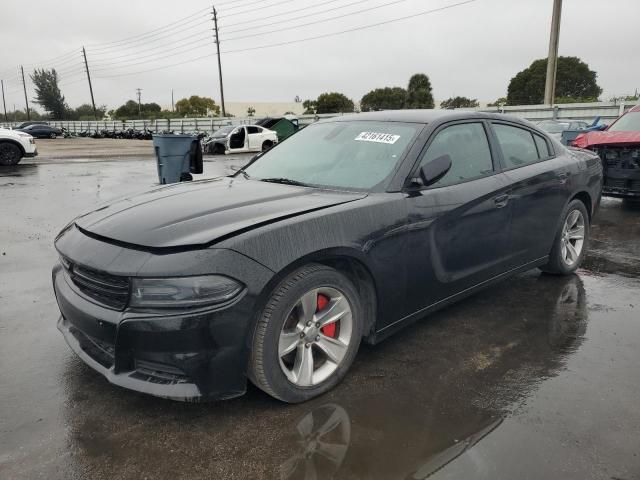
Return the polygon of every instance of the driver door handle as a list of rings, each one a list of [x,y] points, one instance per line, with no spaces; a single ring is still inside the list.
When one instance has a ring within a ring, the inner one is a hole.
[[[494,202],[497,208],[501,208],[505,207],[508,203],[509,199],[509,195],[508,194],[505,194],[494,197]]]

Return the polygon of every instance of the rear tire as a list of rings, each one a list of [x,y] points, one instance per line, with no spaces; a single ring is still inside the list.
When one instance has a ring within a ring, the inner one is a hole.
[[[23,155],[21,149],[17,146],[11,143],[5,142],[0,142],[0,166],[9,166],[16,165],[21,159]]]
[[[254,337],[248,376],[255,385],[273,397],[288,403],[300,403],[329,391],[342,380],[356,356],[362,335],[363,313],[357,289],[347,277],[335,269],[320,264],[309,264],[290,274],[275,288],[259,318]]]
[[[549,258],[549,262],[540,268],[543,272],[559,275],[571,275],[579,268],[586,254],[590,232],[590,226],[588,212],[583,202],[577,199],[570,202],[564,210],[559,230],[556,235],[552,249]]]
[[[265,152],[272,148],[273,146],[273,142],[269,140],[266,141],[262,143],[262,151]]]

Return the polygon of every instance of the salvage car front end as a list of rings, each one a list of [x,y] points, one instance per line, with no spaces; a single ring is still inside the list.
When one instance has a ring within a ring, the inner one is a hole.
[[[578,136],[573,143],[574,146],[589,149],[598,154],[602,161],[604,178],[603,195],[620,198],[640,198],[640,106],[636,106],[622,116],[605,131],[597,132],[589,132]]]

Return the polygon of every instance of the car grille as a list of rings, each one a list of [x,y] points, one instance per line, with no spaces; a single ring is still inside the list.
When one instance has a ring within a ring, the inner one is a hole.
[[[168,385],[171,385],[185,383],[189,383],[190,381],[189,377],[181,370],[179,368],[150,361],[137,359],[135,361],[135,371],[131,376],[138,379],[153,383]]]
[[[106,273],[75,264],[63,259],[63,264],[75,286],[85,295],[105,306],[120,310],[124,309],[129,299],[130,286],[129,277],[117,276]]]
[[[595,150],[603,161],[604,165],[609,169],[631,169],[633,170],[640,169],[640,149],[636,148],[620,147],[606,147]]]
[[[606,178],[605,186],[610,188],[625,189],[627,188],[627,180],[623,179]]]

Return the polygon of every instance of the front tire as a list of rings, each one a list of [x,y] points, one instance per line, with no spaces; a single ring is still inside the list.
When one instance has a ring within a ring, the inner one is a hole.
[[[22,153],[21,149],[17,146],[11,143],[5,142],[0,142],[0,166],[9,166],[16,165],[20,161],[22,157]]]
[[[57,134],[55,132],[51,132],[53,133],[50,133],[49,138],[54,139],[58,138],[57,137]]]
[[[541,268],[542,271],[553,274],[562,275],[569,275],[574,273],[580,266],[584,258],[587,248],[590,231],[590,226],[588,212],[583,202],[577,199],[570,202],[565,209],[562,222],[560,228],[555,237],[553,247],[550,254],[549,262]]]
[[[300,403],[327,392],[341,381],[355,358],[362,337],[363,313],[357,289],[347,277],[335,269],[320,264],[309,264],[291,273],[274,289],[258,321],[254,338],[249,370],[249,377],[255,385],[270,395],[287,403]]]

